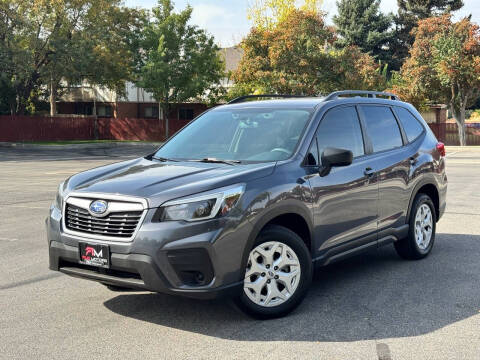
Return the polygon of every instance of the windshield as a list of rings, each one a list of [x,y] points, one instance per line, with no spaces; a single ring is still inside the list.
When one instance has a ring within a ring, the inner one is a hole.
[[[154,157],[159,158],[189,160],[199,160],[209,158],[223,160],[256,161],[277,161],[289,158],[295,149],[305,126],[311,115],[311,111],[304,109],[295,110],[287,109],[250,109],[236,110],[214,110],[206,113],[187,126],[161,148],[157,152]]]

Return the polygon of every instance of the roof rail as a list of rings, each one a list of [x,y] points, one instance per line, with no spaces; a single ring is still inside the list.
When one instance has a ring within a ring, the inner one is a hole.
[[[388,97],[392,100],[400,100],[400,98],[396,95],[392,93],[384,92],[373,91],[355,90],[344,90],[342,91],[338,91],[330,93],[324,100],[325,101],[333,100],[345,95],[366,95],[371,98],[376,98],[377,96],[381,96]]]
[[[301,95],[297,95],[277,94],[260,94],[258,95],[247,95],[235,98],[236,99],[231,100],[228,104],[232,104],[244,102],[246,100],[253,98],[302,98],[307,96]]]

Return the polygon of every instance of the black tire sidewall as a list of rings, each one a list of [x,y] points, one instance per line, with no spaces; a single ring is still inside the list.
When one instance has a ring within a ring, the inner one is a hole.
[[[312,280],[313,268],[310,252],[301,238],[297,234],[290,230],[281,226],[269,226],[260,233],[254,243],[251,250],[260,244],[272,241],[280,242],[290,247],[295,253],[299,259],[301,270],[301,275],[299,284],[293,296],[281,305],[270,307],[263,307],[252,302],[245,293],[242,286],[241,293],[236,300],[239,307],[248,314],[256,318],[263,319],[274,318],[284,316],[298,306],[306,294]]]

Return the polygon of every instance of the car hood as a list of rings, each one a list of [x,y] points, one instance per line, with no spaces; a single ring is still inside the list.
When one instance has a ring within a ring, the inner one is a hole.
[[[184,162],[165,162],[153,161],[143,158],[108,165],[83,172],[73,176],[69,179],[66,185],[67,192],[99,193],[118,194],[146,198],[150,207],[156,207],[169,200],[213,189],[219,187],[246,182],[250,180],[270,175],[275,167],[275,163],[237,164],[233,165],[214,163]]]

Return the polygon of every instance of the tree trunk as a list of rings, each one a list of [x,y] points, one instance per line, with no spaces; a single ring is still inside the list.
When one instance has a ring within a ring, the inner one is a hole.
[[[56,99],[57,95],[57,84],[52,80],[51,79],[50,88],[50,94],[49,98],[50,106],[50,114],[51,116],[55,116],[57,113]]]
[[[164,116],[165,120],[165,140],[168,140],[169,136],[169,100],[167,96],[165,99],[165,101],[162,107],[163,107]]]
[[[460,146],[465,146],[466,144],[465,120],[466,106],[466,101],[461,103],[460,107],[456,110],[455,106],[452,106],[452,111],[457,124],[459,138]]]

